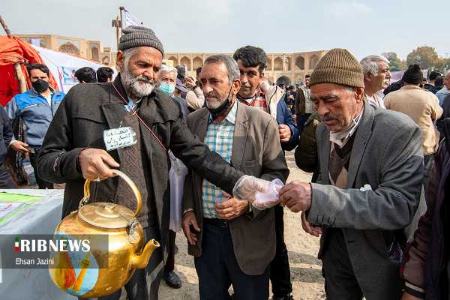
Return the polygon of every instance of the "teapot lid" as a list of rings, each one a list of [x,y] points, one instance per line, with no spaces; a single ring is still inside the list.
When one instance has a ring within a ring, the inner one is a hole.
[[[135,219],[134,212],[124,206],[112,203],[104,202],[95,202],[83,206],[79,209],[78,216],[84,221],[88,223],[97,227],[112,229],[124,228],[128,226],[131,221]]]

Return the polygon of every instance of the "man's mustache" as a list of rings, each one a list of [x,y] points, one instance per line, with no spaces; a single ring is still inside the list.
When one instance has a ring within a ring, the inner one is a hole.
[[[219,99],[219,95],[218,95],[214,93],[209,93],[204,96],[207,98],[214,98]]]
[[[336,116],[330,115],[332,114],[327,114],[325,115],[320,117],[321,121],[323,122],[336,120],[337,119]]]
[[[132,80],[135,82],[140,81],[146,83],[154,84],[154,81],[143,75],[140,75],[136,77]]]

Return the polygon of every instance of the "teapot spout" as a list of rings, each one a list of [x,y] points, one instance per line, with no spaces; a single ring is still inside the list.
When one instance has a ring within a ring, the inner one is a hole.
[[[154,250],[160,246],[158,242],[153,239],[149,241],[148,241],[140,255],[136,254],[133,255],[131,259],[131,267],[133,268],[137,268],[141,269],[146,267],[152,254]]]

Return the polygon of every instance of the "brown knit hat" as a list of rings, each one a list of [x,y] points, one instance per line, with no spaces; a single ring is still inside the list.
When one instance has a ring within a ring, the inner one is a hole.
[[[348,50],[336,48],[327,52],[321,59],[315,68],[310,78],[310,86],[321,83],[333,83],[353,87],[364,87],[364,77],[361,65],[356,59]]]

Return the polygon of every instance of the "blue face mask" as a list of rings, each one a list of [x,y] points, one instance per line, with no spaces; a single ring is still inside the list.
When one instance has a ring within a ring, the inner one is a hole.
[[[169,95],[171,95],[173,94],[175,89],[175,85],[174,84],[170,84],[165,82],[161,82],[159,88],[161,91]]]

